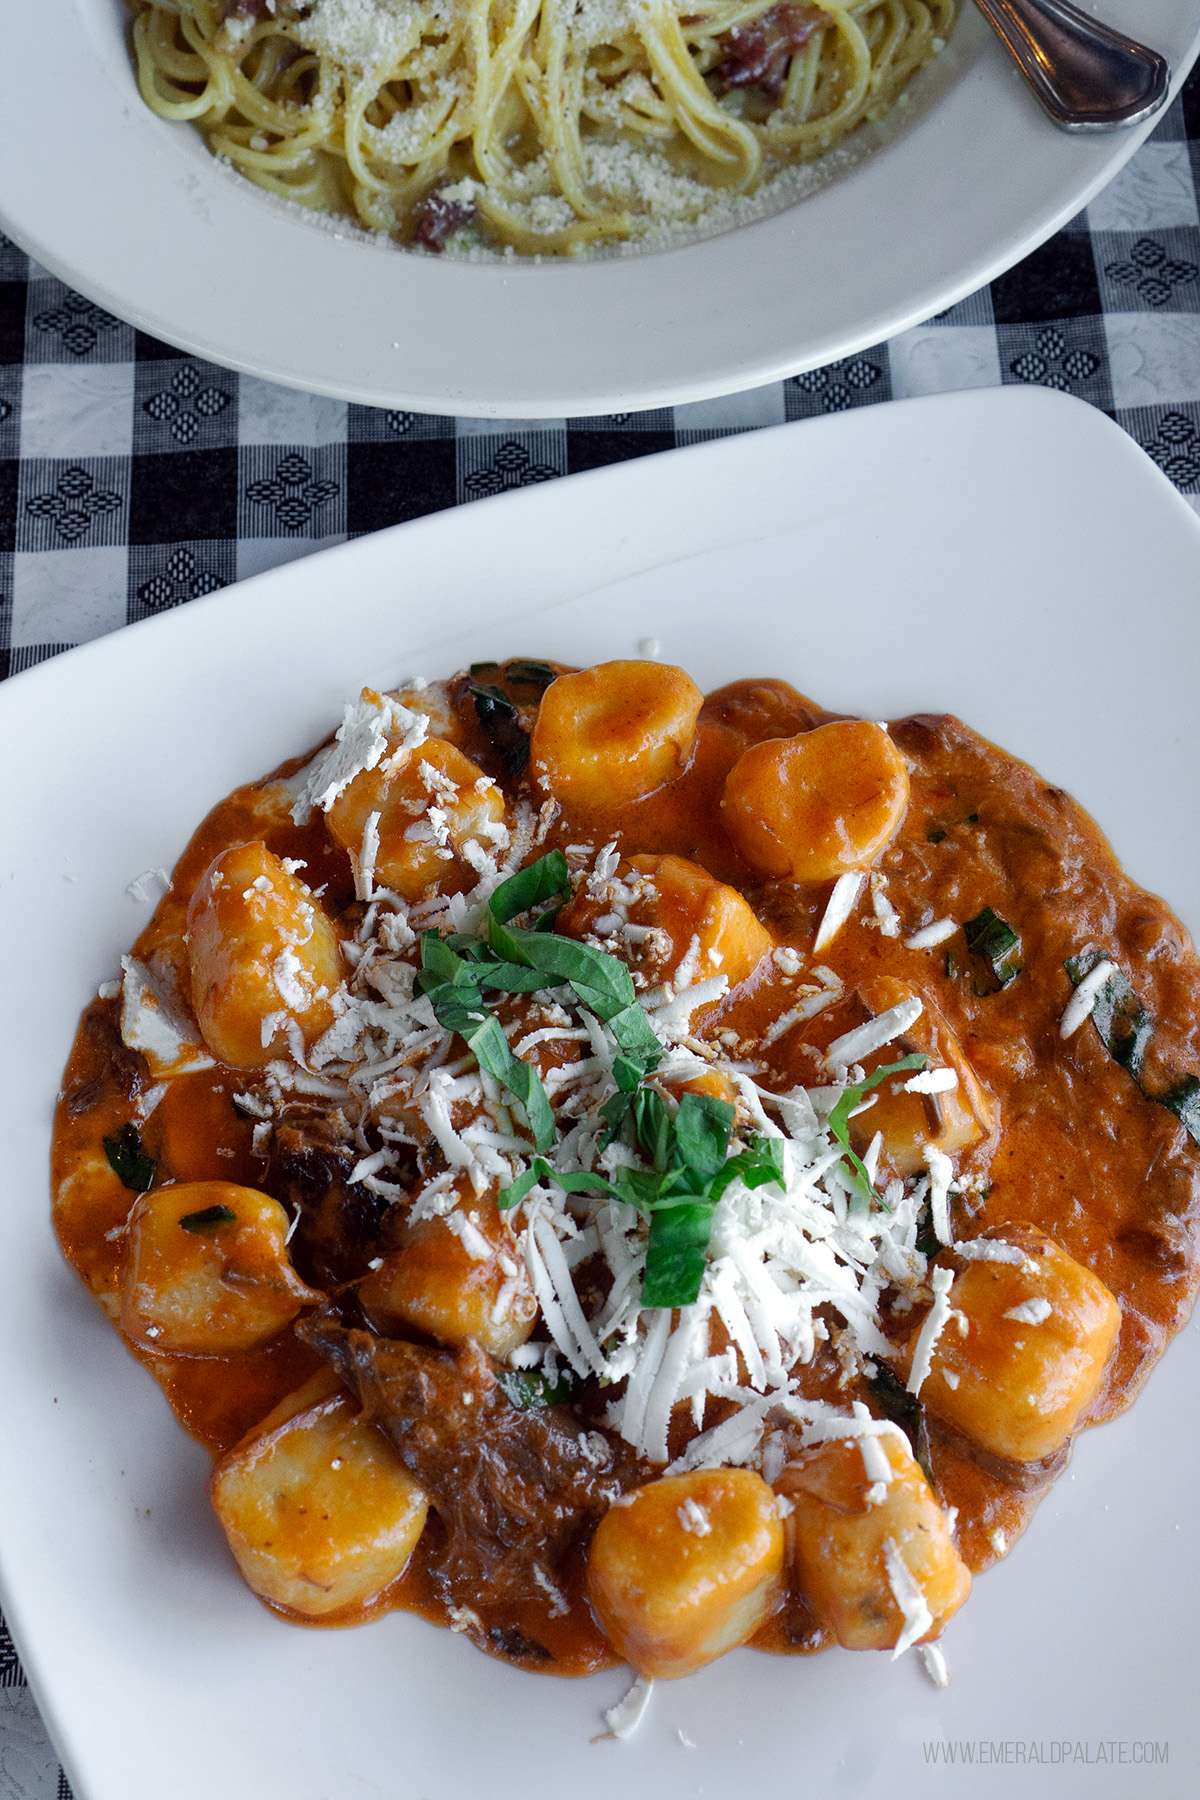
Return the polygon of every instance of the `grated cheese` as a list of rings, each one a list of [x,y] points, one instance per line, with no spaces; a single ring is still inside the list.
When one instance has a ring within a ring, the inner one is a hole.
[[[818,929],[813,950],[818,953],[830,943],[854,911],[864,880],[863,871],[851,871],[839,878],[834,886]]]
[[[650,1678],[638,1676],[622,1699],[603,1713],[604,1720],[608,1729],[606,1735],[622,1740],[628,1739],[638,1728],[649,1704],[654,1684]]]
[[[923,1592],[903,1559],[899,1548],[892,1537],[884,1539],[884,1559],[890,1588],[894,1599],[904,1618],[904,1626],[893,1650],[892,1661],[896,1659],[933,1627],[933,1617]]]
[[[907,1385],[908,1391],[917,1397],[930,1371],[933,1352],[951,1314],[948,1296],[954,1279],[953,1272],[945,1268],[936,1268],[932,1273],[933,1305],[920,1330],[914,1350],[912,1365]]]
[[[1108,960],[1101,960],[1078,984],[1061,1019],[1059,1029],[1061,1039],[1067,1040],[1077,1032],[1091,1014],[1109,977],[1117,971],[1117,964]]]
[[[847,1068],[884,1047],[910,1028],[924,1011],[923,1002],[914,994],[882,1013],[836,1038],[828,1047],[825,1060],[829,1068]]]
[[[906,948],[913,949],[922,949],[935,947],[952,936],[959,928],[956,921],[948,917],[943,917],[920,929],[904,940]]]
[[[1004,1317],[1019,1323],[1037,1326],[1045,1322],[1050,1316],[1053,1309],[1049,1301],[1042,1297],[1035,1297],[1022,1302],[1006,1311]]]

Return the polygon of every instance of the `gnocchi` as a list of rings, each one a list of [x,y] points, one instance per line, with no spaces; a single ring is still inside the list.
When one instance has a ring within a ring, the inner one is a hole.
[[[262,842],[234,846],[214,858],[197,887],[188,909],[188,947],[193,1005],[204,1041],[217,1059],[236,1068],[257,1069],[293,1048],[293,1037],[305,1049],[323,1035],[336,1019],[335,997],[342,983],[343,965],[338,937],[331,920],[307,889]]]
[[[424,1529],[428,1502],[384,1437],[327,1371],[281,1403],[240,1443],[216,1463],[210,1482],[212,1504],[246,1583],[269,1604],[306,1618],[319,1618],[368,1605],[403,1572]]]
[[[788,739],[772,739],[749,746],[727,776],[720,810],[727,832],[753,867],[772,877],[789,877],[799,882],[822,882],[871,865],[895,835],[908,802],[909,780],[906,762],[883,727],[863,720],[834,721]]]
[[[726,1469],[667,1477],[633,1491],[604,1515],[593,1539],[588,1562],[588,1594],[604,1629],[621,1656],[641,1674],[652,1678],[685,1676],[754,1635],[770,1615],[780,1595],[784,1558],[784,1533],[775,1496],[760,1476],[747,1469]]]
[[[620,660],[558,677],[543,696],[531,737],[530,758],[538,777],[555,799],[589,813],[602,813],[643,798],[682,773],[690,754],[703,696],[683,670],[670,665]]]
[[[131,1339],[147,1350],[195,1355],[219,1355],[251,1348],[290,1324],[304,1307],[323,1298],[304,1284],[292,1268],[286,1249],[287,1215],[279,1202],[253,1189],[219,1181],[176,1183],[143,1195],[134,1206],[127,1227],[127,1246],[121,1285],[121,1326]]]

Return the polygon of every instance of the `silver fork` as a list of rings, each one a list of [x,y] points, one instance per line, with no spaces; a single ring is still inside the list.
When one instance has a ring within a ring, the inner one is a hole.
[[[1014,58],[1042,104],[1059,126],[1068,131],[1109,131],[1132,126],[1150,117],[1162,104],[1168,91],[1170,71],[1164,58],[1151,49],[1100,23],[1064,0],[976,0],[979,7]]]

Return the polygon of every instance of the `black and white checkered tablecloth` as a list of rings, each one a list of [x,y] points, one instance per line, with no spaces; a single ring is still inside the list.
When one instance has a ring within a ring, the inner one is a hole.
[[[1145,145],[1090,207],[1023,263],[953,309],[857,356],[763,389],[661,411],[530,423],[441,417],[366,408],[294,392],[196,360],[148,337],[64,286],[0,235],[0,678],[23,670],[59,651],[311,551],[414,517],[512,488],[728,433],[907,396],[1012,383],[1050,385],[1094,403],[1123,425],[1200,512],[1200,71]],[[0,1800],[69,1800],[70,1790],[48,1743],[7,1633],[0,1619]]]

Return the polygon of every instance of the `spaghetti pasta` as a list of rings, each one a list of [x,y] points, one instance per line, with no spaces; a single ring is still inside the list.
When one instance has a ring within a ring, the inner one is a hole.
[[[823,0],[817,4],[754,0],[132,0],[139,85],[147,104],[162,118],[195,122],[213,151],[267,191],[424,249],[566,255],[732,220],[738,205],[793,167],[826,154],[863,123],[883,117],[918,70],[941,50],[954,19],[955,0]]]

